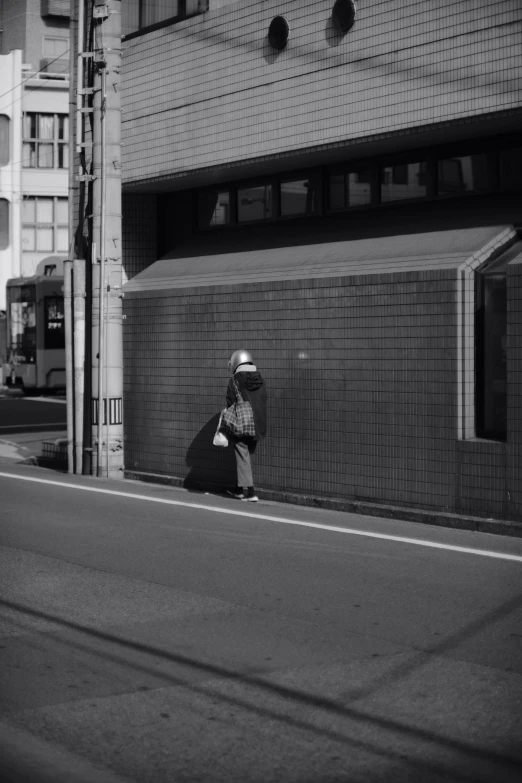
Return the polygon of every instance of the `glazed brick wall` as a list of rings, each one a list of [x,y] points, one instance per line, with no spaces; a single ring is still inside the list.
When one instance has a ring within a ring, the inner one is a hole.
[[[457,440],[456,407],[456,346],[455,271],[422,272],[189,289],[127,295],[124,301],[126,320],[124,340],[126,469],[172,475],[203,486],[233,482],[233,454],[210,444],[227,384],[227,360],[232,351],[241,345],[251,350],[267,384],[269,396],[269,435],[255,456],[255,475],[257,486],[441,509],[503,515],[513,512],[506,500],[507,483],[518,494],[516,472],[520,470],[520,432],[517,452],[511,448],[511,474],[506,473],[507,452],[505,444]]]
[[[343,39],[334,34],[330,18],[333,0],[244,0],[124,42],[123,65],[123,170],[125,183],[266,156],[382,134],[395,134],[411,127],[423,127],[440,121],[459,122],[478,116],[521,106],[520,58],[522,53],[522,8],[519,0],[434,0],[365,0],[358,3],[357,23]],[[290,40],[285,50],[277,54],[268,47],[266,35],[271,18],[283,13],[290,23]]]
[[[507,341],[508,363],[508,443],[509,447],[507,452],[508,466],[507,485],[508,499],[512,508],[516,509],[522,516],[522,263],[510,265],[508,272],[508,330]]]
[[[157,260],[157,196],[147,194],[130,194],[122,193],[122,213],[124,228],[122,236],[123,282],[129,280],[152,263]]]

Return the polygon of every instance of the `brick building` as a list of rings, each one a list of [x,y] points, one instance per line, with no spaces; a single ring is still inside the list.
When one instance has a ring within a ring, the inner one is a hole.
[[[125,461],[128,473],[170,475],[202,487],[230,482],[230,460],[210,443],[227,381],[227,357],[238,347],[250,348],[269,388],[269,435],[256,457],[256,482],[262,488],[454,512],[522,518],[522,248],[517,230],[522,218],[522,168],[521,7],[518,0],[359,0],[356,5],[348,0],[188,0],[181,2],[142,0],[122,5],[124,31],[122,121],[124,299]]]

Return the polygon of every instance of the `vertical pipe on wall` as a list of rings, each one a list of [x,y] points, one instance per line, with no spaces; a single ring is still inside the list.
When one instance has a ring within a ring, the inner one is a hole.
[[[71,12],[77,1],[77,38],[76,83],[76,152],[82,152],[81,144],[83,140],[83,119],[81,110],[83,103],[83,57],[84,35],[84,0],[71,0]],[[72,163],[72,158],[70,157],[70,163]],[[71,77],[71,85],[73,80]]]
[[[73,263],[73,295],[74,351],[74,375],[75,423],[74,427],[75,433],[75,472],[81,475],[83,467],[83,432],[84,398],[85,335],[85,259],[75,259]]]
[[[74,402],[73,379],[73,329],[72,306],[72,284],[73,262],[70,260],[64,260],[64,311],[65,333],[66,375],[66,408],[67,430],[67,447],[68,473],[74,473],[75,469],[74,460],[75,449],[74,448]]]

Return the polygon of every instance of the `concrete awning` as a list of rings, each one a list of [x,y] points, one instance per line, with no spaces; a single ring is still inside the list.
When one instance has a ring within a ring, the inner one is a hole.
[[[297,244],[254,249],[250,247],[231,249],[230,244],[220,247],[218,232],[208,232],[209,236],[176,249],[151,265],[124,285],[123,291],[130,292],[174,289],[192,287],[230,285],[281,280],[363,275],[476,267],[501,250],[513,243],[517,233],[513,227],[500,225],[387,236],[346,239],[310,244]]]

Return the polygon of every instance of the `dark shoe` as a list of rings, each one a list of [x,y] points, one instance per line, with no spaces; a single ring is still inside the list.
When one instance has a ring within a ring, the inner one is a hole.
[[[243,501],[252,502],[257,502],[258,498],[253,487],[249,487],[246,492],[244,496],[242,498]]]
[[[238,487],[234,487],[236,488],[228,489],[226,490],[226,494],[237,499],[243,500],[244,499],[244,495],[242,489]]]

